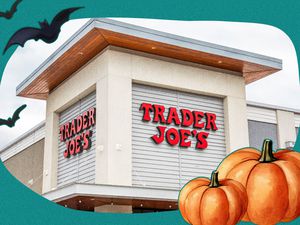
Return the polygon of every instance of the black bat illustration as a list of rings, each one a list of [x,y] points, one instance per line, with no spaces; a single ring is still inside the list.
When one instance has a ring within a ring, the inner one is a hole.
[[[63,10],[56,15],[52,21],[50,25],[47,20],[42,21],[44,22],[39,22],[40,28],[28,27],[23,28],[14,33],[8,42],[4,50],[3,55],[9,47],[13,45],[19,45],[23,47],[27,41],[33,39],[36,41],[40,39],[45,42],[48,43],[53,43],[58,37],[61,30],[61,26],[66,22],[69,20],[70,14],[79,9],[84,8],[82,7],[73,7],[75,8],[70,8]]]
[[[16,0],[13,5],[12,5],[10,10],[5,12],[0,12],[0,17],[3,17],[7,19],[11,19],[16,11],[17,11],[17,8],[18,4],[23,0]]]
[[[0,126],[5,125],[11,128],[14,127],[17,120],[20,119],[19,114],[20,116],[20,112],[24,110],[27,106],[26,104],[25,104],[21,106],[16,110],[15,111],[12,117],[9,117],[7,120],[3,119],[0,118]]]

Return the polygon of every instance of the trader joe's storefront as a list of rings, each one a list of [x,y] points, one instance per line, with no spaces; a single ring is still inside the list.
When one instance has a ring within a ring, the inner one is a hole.
[[[163,33],[108,20],[94,19],[92,23],[78,32],[73,39],[57,51],[40,68],[48,68],[44,70],[36,70],[34,74],[20,85],[17,93],[22,96],[47,100],[46,112],[42,194],[45,198],[70,208],[108,212],[128,212],[176,209],[179,190],[188,181],[198,176],[209,176],[223,158],[231,151],[249,145],[246,105],[245,84],[253,82],[281,68],[281,61],[258,55],[215,45],[178,37]]]
[[[224,99],[205,95],[196,94],[148,85],[132,83],[131,91],[132,95],[130,99],[132,119],[131,139],[132,149],[131,159],[128,163],[132,164],[132,173],[131,182],[133,187],[149,190],[178,192],[186,182],[200,174],[208,177],[210,173],[226,155],[224,123]],[[58,139],[57,188],[61,189],[76,184],[96,184],[96,156],[97,152],[96,145],[96,126],[97,122],[96,111],[101,107],[96,104],[96,91],[92,92],[59,113]],[[176,199],[127,199],[122,196],[118,198],[112,197],[98,198],[89,195],[59,200],[59,203],[67,207],[91,210],[98,206],[110,204],[131,206],[132,211],[145,211],[177,209]],[[116,151],[123,151],[121,146],[117,146]],[[113,129],[120,129],[118,126]]]

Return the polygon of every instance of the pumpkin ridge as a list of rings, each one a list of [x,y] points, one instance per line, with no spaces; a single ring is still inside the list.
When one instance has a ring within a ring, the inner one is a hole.
[[[208,187],[203,193],[201,198],[200,205],[204,205],[203,200],[204,197],[208,190],[210,190],[217,189],[221,191],[224,196],[225,196],[228,207],[229,210],[229,204],[228,199],[225,192],[220,188],[212,188]],[[199,210],[200,214],[199,216],[201,224],[205,225],[202,223],[202,221],[203,218],[201,216],[201,209]],[[227,219],[225,220],[228,220],[229,216],[229,211],[227,214]]]
[[[205,188],[205,189],[200,197],[199,203],[200,202],[201,202],[202,197],[203,199],[203,195],[207,190],[208,189],[206,185],[202,185],[204,186],[198,186],[198,187],[193,189],[193,191],[189,191],[191,192],[187,195],[186,201],[188,199],[189,195],[193,193],[197,189]],[[192,224],[191,219],[189,215],[187,215],[187,219],[186,217],[188,223],[191,224]],[[186,204],[184,205],[185,211],[190,211],[186,209],[186,208],[188,204]],[[200,208],[197,208],[198,211],[199,209],[198,216],[200,212]],[[200,225],[202,225],[201,219],[200,221]]]
[[[283,218],[284,219],[290,204],[289,197],[289,187],[288,189],[289,185],[286,177],[286,174],[282,168],[281,167],[281,166],[276,163],[276,161],[272,162],[271,163],[275,165],[280,169],[284,176],[285,182],[287,187],[288,195],[288,203],[286,209],[285,207],[285,212],[283,216],[282,217],[281,219],[280,217],[280,222]],[[283,161],[285,160],[280,160]]]
[[[257,162],[259,163],[255,164],[249,172],[249,174],[248,174],[245,186],[247,187],[249,179],[250,176],[255,167],[261,163]]]
[[[208,178],[204,177],[197,177],[193,179],[186,183],[181,189],[179,193],[179,199],[180,197],[181,192],[185,187],[186,186],[190,184],[190,183],[195,181],[195,182],[199,180],[197,179],[205,179],[208,183],[209,185],[210,180]],[[198,187],[197,185],[196,187],[191,190],[191,191]]]
[[[186,211],[185,209],[186,205],[185,202],[189,195],[196,189],[200,187],[209,185],[210,180],[204,177],[198,177],[196,178],[195,178],[191,180],[182,187],[179,193],[178,200],[179,200],[178,202],[180,206],[180,202],[183,201],[184,203],[184,212]],[[190,190],[188,194],[185,197],[185,199],[181,199],[181,194],[184,188],[190,184],[192,183],[190,182],[197,182],[199,178],[200,179],[201,179],[206,181],[207,183],[208,184],[204,184],[200,186],[196,186]],[[191,222],[188,220],[187,218],[188,222]]]
[[[277,149],[277,151],[273,154],[279,154],[277,153],[283,154],[291,152],[293,152],[293,150],[283,149]]]
[[[300,167],[300,159],[297,159],[294,155],[295,153],[299,153],[291,150],[289,150],[284,152],[280,152],[284,150],[282,150],[275,153],[275,154],[278,159],[285,161],[287,161],[287,159],[282,157],[290,156],[289,161],[291,161],[290,159],[292,158],[293,160],[292,161],[299,169]],[[278,154],[278,157],[277,155],[277,153],[280,153],[282,154]],[[299,162],[294,162],[294,161],[298,161]]]
[[[204,195],[207,191],[207,190],[211,189],[208,187],[202,194],[201,199],[200,197],[199,205],[200,206]],[[201,210],[199,206],[199,213],[198,212],[199,216],[200,224],[203,224],[201,218]]]
[[[239,163],[234,165],[228,172],[225,177],[227,177],[234,168],[246,162],[250,161],[254,160],[252,161],[258,161],[254,159],[247,159],[247,160],[240,162]]]
[[[184,219],[187,220],[188,223],[191,224],[189,217],[189,216],[186,215]],[[185,202],[184,206],[184,210],[187,211],[186,208],[187,204]],[[187,198],[188,200],[189,193],[184,200],[186,202]]]
[[[219,188],[223,193],[226,199],[227,205],[228,203],[228,208],[227,219],[226,220],[228,221],[230,217],[229,211],[230,205],[226,192],[221,188]]]
[[[258,160],[260,156],[260,151],[256,149],[251,149],[247,147],[248,148],[243,148],[236,151],[232,152],[228,155],[219,163],[218,168],[217,168],[220,173],[220,177],[222,178],[226,178],[233,168],[237,166],[241,163],[246,162],[250,160]],[[232,158],[230,157],[234,154],[238,154],[237,153],[241,154],[240,159],[239,158],[240,162],[239,163],[232,165],[231,164],[231,169],[228,171],[227,171],[225,175],[222,175],[224,167],[223,169],[223,165],[225,161],[226,162]],[[257,154],[257,158],[252,157],[251,159],[250,156],[247,155],[249,154]],[[247,156],[242,156],[245,155]]]
[[[229,185],[224,184],[225,188],[227,186],[232,188],[234,191],[234,192],[238,194],[239,198],[239,199],[242,203],[243,207],[243,210],[241,211],[246,212],[238,218],[238,222],[239,221],[245,216],[247,212],[248,200],[246,190],[245,188],[246,201],[243,197],[245,196],[241,196],[239,192],[242,190],[240,189],[243,188],[244,188],[242,184],[241,183],[234,180],[230,180],[230,178],[227,182],[228,184],[232,184],[231,186]],[[241,186],[241,188],[240,188],[239,186]]]
[[[198,186],[196,187],[191,190],[190,191],[184,200],[185,201],[186,201],[191,193],[197,189],[202,187],[201,185],[200,187]],[[191,225],[191,223],[190,218],[187,216],[186,218]],[[185,211],[187,211],[186,208],[187,204],[184,205]],[[202,196],[201,197],[202,199]]]
[[[247,187],[249,179],[250,176],[256,166],[260,164],[258,161],[257,165],[256,163],[249,172],[247,178],[245,186],[244,186],[246,190],[248,196]],[[244,216],[247,215],[247,216],[251,222],[252,221],[254,220],[252,219],[251,219],[249,214],[248,211],[248,207],[247,205],[247,210]]]
[[[290,191],[290,184],[287,178],[287,171],[286,171],[281,167],[284,165],[277,164],[275,161],[274,164],[279,167],[282,171],[282,172],[284,175],[288,189],[288,203],[285,214],[284,215],[281,219],[283,222],[286,219],[287,213],[290,206],[290,195],[289,197]],[[278,162],[286,162],[296,166],[298,168],[299,168],[295,163],[284,160],[278,160]],[[297,215],[295,218],[291,217],[294,219],[297,217]],[[288,171],[291,169],[287,169]],[[297,210],[296,211],[297,213]]]
[[[288,191],[287,184],[283,182],[284,178],[284,174],[278,166],[273,163],[259,163],[251,172],[247,186],[247,190],[248,196],[250,200],[247,209],[250,221],[256,224],[275,224],[279,223],[282,216],[284,216],[286,208],[288,204],[287,202],[288,198],[287,195]],[[258,200],[261,204],[257,205],[257,200]],[[263,203],[262,200],[263,199],[265,200]],[[264,202],[267,204],[264,206]]]
[[[180,194],[182,190],[183,190],[185,186],[189,184],[189,183],[193,181],[197,181],[197,179],[199,178],[204,179],[205,179],[207,178],[198,177],[198,178],[196,178],[192,180],[191,180],[182,187],[179,194],[179,198],[180,198]],[[195,187],[191,189],[189,193],[186,197],[187,198],[190,193],[196,189],[200,187],[198,186],[196,186]],[[205,186],[209,185],[210,181],[207,179],[207,181],[209,183],[200,186],[201,188],[201,186]]]
[[[235,194],[236,195],[238,196],[239,201],[241,201],[240,197],[236,190],[236,189],[231,186],[223,185],[225,186],[220,187],[225,194],[228,204],[229,209],[228,214],[228,220],[232,219],[231,218],[230,211],[232,210],[230,210],[232,206],[231,205],[227,195],[228,195],[228,190],[224,189],[227,187],[227,188],[231,188]],[[241,216],[238,218],[238,222],[239,221]],[[230,225],[232,224],[228,224],[226,225]]]

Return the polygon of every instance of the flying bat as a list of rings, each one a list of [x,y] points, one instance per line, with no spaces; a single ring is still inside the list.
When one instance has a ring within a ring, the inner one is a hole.
[[[13,34],[9,41],[8,42],[3,52],[3,55],[7,50],[7,49],[13,45],[19,45],[23,47],[27,41],[33,39],[37,41],[40,39],[45,42],[48,43],[53,43],[58,37],[61,30],[61,26],[68,21],[71,14],[72,13],[77,10],[82,8],[84,7],[73,7],[75,8],[70,8],[60,11],[54,18],[51,23],[50,25],[47,20],[42,21],[44,22],[39,22],[40,28],[28,27],[22,28]]]
[[[0,12],[0,17],[3,17],[7,19],[11,19],[16,11],[17,11],[17,8],[18,4],[23,0],[16,0],[12,6],[11,6],[10,10],[9,10],[5,12]]]
[[[11,128],[14,127],[17,120],[21,118],[19,116],[21,112],[22,111],[28,106],[25,104],[21,106],[17,109],[15,111],[12,117],[9,117],[7,120],[3,119],[0,118],[0,126],[5,125]]]

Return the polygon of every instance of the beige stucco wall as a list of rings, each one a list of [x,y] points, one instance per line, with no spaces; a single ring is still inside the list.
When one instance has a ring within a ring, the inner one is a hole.
[[[279,148],[284,148],[286,147],[285,142],[290,141],[295,141],[296,139],[296,132],[294,128],[295,126],[295,117],[293,112],[286,111],[280,110],[276,110],[277,120],[277,126],[278,140]]]
[[[47,101],[46,112],[46,129],[44,162],[43,185],[43,194],[56,188],[57,184],[57,164],[58,154],[57,156],[58,148],[58,114],[65,109],[96,89],[96,84],[101,83],[100,81],[107,76],[107,54],[101,54],[93,60],[71,77],[49,94]],[[100,119],[104,109],[105,108],[99,107],[96,112],[96,117]],[[100,132],[97,132],[96,137],[96,146],[99,146],[101,137]],[[100,131],[100,122],[97,122],[96,129]],[[101,90],[97,90],[97,96],[101,93]],[[99,98],[97,97],[97,101],[98,105],[102,105],[98,103]],[[97,163],[97,156],[96,163]]]
[[[131,185],[132,176],[131,153],[131,129],[132,125],[131,112],[132,81],[162,87],[202,94],[224,97],[226,132],[226,143],[228,151],[243,147],[248,145],[248,128],[246,114],[245,86],[243,77],[205,69],[168,60],[139,55],[132,52],[120,51],[114,48],[106,50],[52,92],[49,96],[47,103],[46,135],[45,144],[45,160],[43,192],[47,192],[56,187],[57,150],[58,128],[57,113],[61,111],[92,90],[96,89],[97,114],[96,135],[96,183],[101,184],[124,185]]]
[[[108,72],[110,76],[116,77],[123,82],[126,78],[128,82],[135,82],[169,88],[201,94],[222,97],[224,98],[225,127],[227,153],[249,145],[248,132],[248,127],[246,115],[245,85],[243,77],[225,73],[200,68],[195,66],[185,65],[174,60],[165,61],[160,59],[122,52],[114,50],[109,52],[109,63]],[[128,110],[131,105],[131,101],[126,100],[121,102]],[[131,89],[127,88],[127,95],[131,94]],[[127,120],[132,120],[129,113]]]
[[[37,193],[42,194],[43,175],[42,177],[43,169],[44,145],[44,138],[24,150],[5,161],[4,164],[9,171],[13,175],[20,181],[25,185]]]

